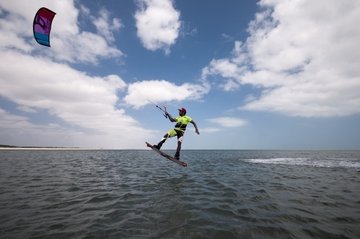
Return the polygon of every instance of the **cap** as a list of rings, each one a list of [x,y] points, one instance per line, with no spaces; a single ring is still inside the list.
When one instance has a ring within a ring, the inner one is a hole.
[[[178,109],[181,113],[186,114],[186,112],[187,112],[185,108],[181,108],[179,109]]]

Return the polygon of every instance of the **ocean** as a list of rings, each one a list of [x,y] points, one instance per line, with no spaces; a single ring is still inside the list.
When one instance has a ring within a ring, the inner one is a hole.
[[[295,151],[219,150],[183,150],[181,159],[189,164],[184,168],[162,157],[150,150],[0,150],[0,239],[47,238],[85,239],[96,238],[214,238],[225,239],[236,238],[307,239],[316,238],[331,239],[360,238],[360,151]]]

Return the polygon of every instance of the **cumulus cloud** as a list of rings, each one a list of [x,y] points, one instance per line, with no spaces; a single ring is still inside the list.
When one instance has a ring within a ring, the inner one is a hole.
[[[200,129],[201,133],[216,133],[222,130],[219,128],[210,127],[208,128],[202,128]]]
[[[25,112],[30,112],[44,111],[68,125],[78,129],[72,132],[72,137],[76,139],[76,145],[85,145],[84,142],[95,147],[133,147],[140,144],[143,138],[150,135],[150,131],[143,129],[135,119],[127,115],[124,110],[115,108],[118,98],[115,92],[126,89],[126,84],[120,77],[113,75],[102,77],[94,77],[75,70],[66,65],[49,61],[46,59],[38,58],[9,51],[1,51],[0,56],[7,64],[0,64],[0,96],[10,100],[20,106],[19,109],[26,109]],[[42,131],[40,130],[34,131],[32,126],[28,124],[24,124],[25,128],[18,128],[19,131],[23,131],[29,127],[28,134]],[[26,123],[27,121],[22,118],[16,117],[8,118],[14,122],[21,122]],[[49,126],[41,126],[46,130]]]
[[[8,112],[1,108],[0,109],[0,128],[1,132],[0,137],[0,142],[5,142],[10,145],[27,146],[72,146],[71,143],[73,143],[69,135],[80,134],[82,132],[78,132],[70,131],[65,128],[55,124],[38,125],[30,122],[30,120],[26,117],[15,115]]]
[[[137,34],[145,48],[153,51],[155,50],[162,49],[168,54],[170,50],[170,46],[174,44],[179,35],[180,28],[181,24],[179,19],[181,14],[174,8],[172,0],[138,0],[138,4],[139,8],[135,14],[136,25],[137,29]]]
[[[124,99],[126,103],[138,108],[145,105],[150,103],[150,101],[155,102],[177,101],[188,100],[194,100],[199,99],[205,94],[209,92],[209,87],[206,83],[202,84],[195,84],[185,83],[181,85],[177,85],[171,82],[163,80],[150,80],[148,81],[141,81],[133,83],[128,86],[128,93]]]
[[[242,109],[262,111],[271,111],[293,116],[312,117],[327,117],[353,115],[360,112],[360,69],[357,64],[360,60],[360,52],[357,47],[360,40],[360,28],[355,24],[360,21],[360,1],[350,0],[345,3],[334,0],[326,1],[313,1],[307,0],[299,1],[263,0],[258,3],[262,10],[256,14],[255,18],[249,25],[249,37],[244,43],[236,42],[231,56],[223,59],[214,59],[202,70],[202,77],[206,80],[218,75],[224,80],[218,84],[226,91],[237,90],[246,84],[262,89],[261,95],[240,107]]]
[[[115,38],[114,37],[113,32],[118,31],[122,26],[121,22],[119,18],[115,18],[111,19],[109,11],[105,9],[101,9],[99,13],[100,16],[97,18],[93,18],[93,22],[97,29],[100,34],[101,35],[106,38],[108,42],[114,42]]]
[[[247,124],[247,121],[243,119],[239,118],[229,117],[217,117],[219,118],[214,118],[208,119],[208,121],[219,125],[223,127],[239,127],[243,126]]]
[[[28,124],[27,119],[24,117],[10,114],[3,109],[0,108],[0,127],[7,128],[11,128],[26,127]]]
[[[143,131],[136,131],[130,132],[119,128],[117,129],[113,128],[113,130],[119,130],[118,132],[114,131],[113,133],[101,133],[87,132],[80,128],[64,126],[54,123],[40,124],[32,123],[30,118],[25,117],[12,114],[0,108],[0,128],[1,132],[0,137],[0,142],[6,142],[6,144],[22,146],[35,146],[68,147],[97,148],[136,148],[138,145],[143,143],[143,138],[136,138],[135,135],[140,133]]]

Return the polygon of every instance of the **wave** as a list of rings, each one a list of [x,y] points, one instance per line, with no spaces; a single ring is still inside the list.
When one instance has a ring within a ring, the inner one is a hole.
[[[303,158],[299,157],[301,158],[280,158],[258,159],[252,159],[244,160],[251,163],[273,164],[288,165],[310,166],[315,167],[324,167],[331,168],[335,167],[354,168],[360,168],[360,163],[359,159],[353,158],[335,158],[321,159],[307,158]]]

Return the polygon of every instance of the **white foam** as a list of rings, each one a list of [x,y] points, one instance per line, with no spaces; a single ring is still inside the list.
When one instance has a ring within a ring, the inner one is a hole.
[[[317,167],[339,167],[356,168],[360,168],[360,164],[359,160],[353,159],[340,158],[324,159],[299,158],[272,158],[268,159],[250,159],[246,161],[253,163],[271,164],[292,165],[310,166]]]

